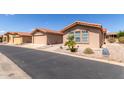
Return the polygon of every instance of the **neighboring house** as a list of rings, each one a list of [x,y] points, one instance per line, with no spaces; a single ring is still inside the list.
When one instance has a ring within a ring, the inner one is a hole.
[[[32,42],[32,37],[30,33],[28,32],[8,32],[4,34],[3,39],[4,37],[4,42],[12,44],[17,44],[30,43]]]
[[[48,45],[55,44],[59,44],[63,42],[63,34],[62,33],[47,29],[42,28],[38,28],[36,29],[33,31],[32,31],[31,35],[32,33],[32,43],[37,44]]]
[[[0,42],[2,42],[2,40],[3,36],[1,34],[0,36]]]
[[[107,40],[109,38],[117,38],[117,32],[108,32],[107,34],[106,32],[106,36]]]
[[[8,43],[9,42],[9,38],[7,34],[6,36],[4,33],[2,40],[3,39],[4,44],[5,43]]]
[[[63,42],[64,44],[67,40],[69,34],[73,34],[74,36],[74,38],[78,46],[82,48],[90,47],[91,48],[98,48],[102,47],[103,43],[104,45],[106,32],[108,30],[104,29],[103,28],[101,24],[97,24],[84,22],[77,21],[75,22],[70,25],[66,27],[62,30],[60,32],[64,34],[63,37]]]

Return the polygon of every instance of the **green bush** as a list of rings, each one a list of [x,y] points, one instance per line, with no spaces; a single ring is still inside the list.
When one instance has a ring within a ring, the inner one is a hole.
[[[69,40],[66,42],[65,41],[65,46],[69,46],[68,47],[71,52],[76,52],[76,51],[75,47],[76,43],[74,40],[74,35],[69,35],[67,39]]]
[[[123,37],[119,37],[118,41],[120,42],[118,43],[124,43],[124,35]]]
[[[92,49],[90,48],[86,48],[84,51],[85,54],[93,54],[94,53]]]
[[[118,39],[120,37],[124,37],[124,31],[121,31],[117,33]]]
[[[110,43],[114,43],[116,41],[115,38],[109,38],[108,41]]]

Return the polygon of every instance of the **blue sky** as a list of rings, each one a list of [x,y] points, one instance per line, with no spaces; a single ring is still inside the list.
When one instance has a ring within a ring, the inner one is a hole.
[[[8,15],[10,14],[6,15],[2,15],[1,13],[0,18],[0,34],[2,34],[9,31],[18,31],[22,32],[24,31],[28,32],[32,31],[32,29],[39,27],[48,28],[54,30],[60,30],[64,28],[66,26],[70,24],[75,21],[84,21],[88,22],[101,24],[111,32],[119,31],[120,30],[124,30],[124,15],[122,14],[24,14]]]

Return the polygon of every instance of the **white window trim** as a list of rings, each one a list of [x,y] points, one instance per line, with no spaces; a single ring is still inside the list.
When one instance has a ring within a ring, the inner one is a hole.
[[[81,35],[81,31],[74,31],[74,40],[76,43],[81,43]],[[75,38],[75,33],[78,32],[80,33],[80,41],[78,42],[77,42]]]
[[[82,38],[81,42],[86,44],[89,43],[89,31],[85,30],[83,30],[82,33],[81,39]],[[87,32],[88,33],[87,40],[88,38],[87,42],[84,42],[83,39],[83,32]]]

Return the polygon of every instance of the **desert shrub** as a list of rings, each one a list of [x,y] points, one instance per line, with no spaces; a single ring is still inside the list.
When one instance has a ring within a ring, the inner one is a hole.
[[[93,54],[94,53],[92,49],[90,48],[86,48],[84,51],[85,54]]]
[[[115,38],[109,38],[108,41],[110,43],[114,43],[116,41]]]
[[[118,39],[119,43],[124,43],[124,35],[123,37],[119,37]]]

